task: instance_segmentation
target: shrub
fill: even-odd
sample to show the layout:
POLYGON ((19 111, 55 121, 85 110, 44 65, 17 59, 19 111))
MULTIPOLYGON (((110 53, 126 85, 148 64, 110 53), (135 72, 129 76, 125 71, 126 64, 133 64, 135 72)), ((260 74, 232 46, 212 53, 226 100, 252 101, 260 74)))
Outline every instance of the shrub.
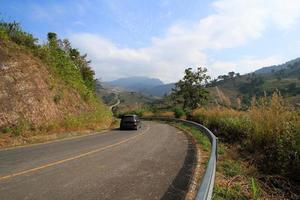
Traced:
POLYGON ((181 118, 186 115, 185 114, 185 113, 183 109, 179 107, 177 107, 173 109, 174 114, 176 118, 181 118))
POLYGON ((2 127, 2 132, 5 133, 11 133, 12 131, 13 130, 9 127, 4 127, 3 129, 2 127))
POLYGON ((0 39, 4 40, 8 40, 9 38, 7 34, 6 35, 6 31, 0 28, 0 39))
POLYGON ((35 38, 30 34, 23 31, 19 23, 15 22, 6 22, 0 21, 0 29, 2 33, 0 33, 2 36, 4 31, 8 37, 13 41, 18 44, 21 45, 31 48, 35 48, 36 46, 36 42, 39 40, 35 38))
POLYGON ((54 100, 55 104, 58 104, 62 98, 63 94, 61 93, 56 94, 53 98, 53 102, 54 100))
POLYGON ((237 111, 232 109, 216 107, 198 109, 193 111, 193 119, 207 126, 218 136, 222 139, 228 142, 237 142, 241 144, 245 151, 259 155, 255 157, 256 162, 262 170, 269 174, 278 174, 286 176, 298 181, 299 181, 300 161, 299 155, 300 151, 300 117, 298 113, 294 111, 284 102, 282 97, 278 93, 274 93, 271 99, 264 97, 258 100, 253 99, 252 104, 248 111, 237 111))
POLYGON ((237 175, 240 175, 242 170, 241 169, 241 164, 239 162, 231 160, 225 160, 222 164, 222 170, 223 170, 225 175, 229 177, 233 177, 237 175))

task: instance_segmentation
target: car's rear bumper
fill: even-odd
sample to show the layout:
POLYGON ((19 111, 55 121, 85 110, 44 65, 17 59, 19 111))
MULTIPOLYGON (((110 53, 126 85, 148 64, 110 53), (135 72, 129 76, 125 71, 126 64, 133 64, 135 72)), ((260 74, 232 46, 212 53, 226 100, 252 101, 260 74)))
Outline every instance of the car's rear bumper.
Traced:
POLYGON ((121 125, 120 128, 122 130, 128 130, 133 129, 135 130, 139 127, 136 125, 121 125))

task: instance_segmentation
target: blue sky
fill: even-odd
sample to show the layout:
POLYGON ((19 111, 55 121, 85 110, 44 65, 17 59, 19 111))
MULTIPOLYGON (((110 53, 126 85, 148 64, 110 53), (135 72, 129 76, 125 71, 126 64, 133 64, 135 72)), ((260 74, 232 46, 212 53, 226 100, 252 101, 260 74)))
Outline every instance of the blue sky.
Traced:
POLYGON ((109 80, 129 76, 147 76, 160 78, 165 82, 177 81, 182 75, 185 68, 203 66, 207 67, 211 75, 215 76, 232 71, 247 73, 261 67, 281 63, 299 56, 300 48, 300 1, 296 0, 196 0, 163 0, 159 1, 149 0, 103 0, 99 1, 93 0, 64 1, 60 0, 45 1, 39 0, 0 0, 0 7, 1 18, 5 20, 15 20, 20 22, 26 31, 30 32, 40 39, 40 41, 45 41, 47 32, 55 32, 62 38, 69 38, 74 47, 78 48, 84 53, 88 53, 98 78, 109 80))

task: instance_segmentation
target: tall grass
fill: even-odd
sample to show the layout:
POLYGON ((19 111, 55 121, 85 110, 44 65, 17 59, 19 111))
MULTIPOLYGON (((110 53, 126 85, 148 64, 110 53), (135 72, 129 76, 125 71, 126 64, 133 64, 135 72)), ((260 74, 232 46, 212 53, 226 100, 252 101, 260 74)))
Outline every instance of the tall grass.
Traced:
POLYGON ((257 100, 255 99, 252 100, 252 106, 246 111, 239 111, 227 108, 220 107, 204 108, 197 109, 193 113, 193 119, 204 124, 214 131, 214 133, 224 140, 231 143, 240 143, 244 151, 245 151, 254 155, 254 160, 263 171, 268 174, 279 174, 290 178, 297 181, 300 181, 300 161, 299 157, 300 151, 300 115, 286 104, 280 94, 274 93, 271 98, 264 97, 257 100))

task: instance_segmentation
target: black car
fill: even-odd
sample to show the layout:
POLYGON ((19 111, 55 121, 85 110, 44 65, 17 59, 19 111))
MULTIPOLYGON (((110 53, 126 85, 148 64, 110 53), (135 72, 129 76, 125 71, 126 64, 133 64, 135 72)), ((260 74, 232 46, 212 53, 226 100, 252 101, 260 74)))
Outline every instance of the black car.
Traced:
POLYGON ((139 117, 136 115, 125 115, 121 117, 121 121, 120 128, 121 130, 128 129, 132 129, 136 130, 141 127, 141 123, 139 117))

